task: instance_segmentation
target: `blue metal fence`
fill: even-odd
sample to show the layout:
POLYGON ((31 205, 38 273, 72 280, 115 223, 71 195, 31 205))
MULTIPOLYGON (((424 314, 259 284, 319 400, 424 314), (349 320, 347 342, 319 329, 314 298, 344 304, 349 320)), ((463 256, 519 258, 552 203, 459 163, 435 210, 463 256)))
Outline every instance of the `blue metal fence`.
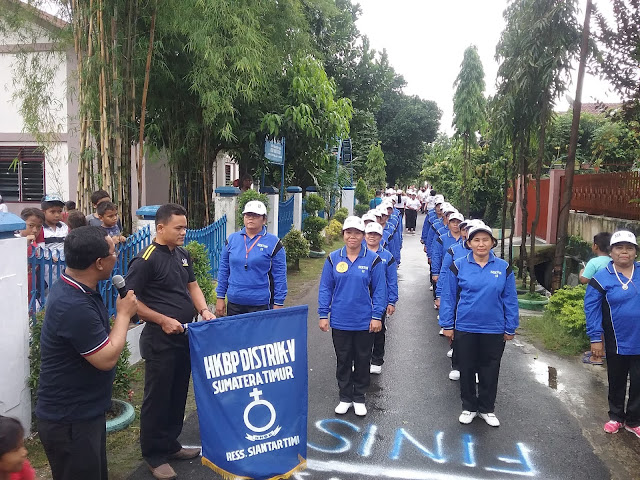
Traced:
POLYGON ((199 230, 188 230, 185 239, 185 244, 195 241, 202 244, 206 247, 208 253, 211 266, 211 273, 214 279, 217 279, 217 275, 219 267, 219 260, 221 253, 226 241, 226 234, 227 218, 225 214, 221 219, 199 230))
MULTIPOLYGON (((31 252, 28 257, 28 265, 30 276, 29 311, 33 321, 37 312, 45 308, 48 291, 48 287, 58 280, 66 265, 63 252, 56 250, 43 249, 39 247, 31 252)), ((145 227, 127 238, 126 242, 116 246, 117 260, 111 276, 108 280, 101 281, 98 285, 98 292, 102 295, 110 316, 116 313, 115 305, 118 293, 111 280, 112 276, 118 274, 126 276, 130 260, 151 243, 151 236, 149 226, 145 227)), ((212 277, 217 278, 219 263, 219 258, 226 239, 226 215, 222 219, 202 229, 196 230, 188 230, 185 239, 185 244, 194 241, 204 244, 208 252, 211 265, 212 277)))
MULTIPOLYGON (((48 291, 48 287, 58 280, 66 265, 63 252, 56 249, 52 250, 38 247, 31 252, 28 257, 28 266, 30 274, 29 312, 34 320, 37 312, 45 308, 48 291)), ((147 226, 127 238, 126 242, 116 246, 117 260, 112 275, 126 275, 129 262, 138 252, 148 246, 152 242, 149 227, 147 226)), ((97 291, 102 295, 110 315, 115 315, 115 304, 118 293, 110 279, 99 282, 97 291)))
POLYGON ((290 231, 293 225, 294 217, 293 219, 294 200, 293 196, 284 202, 279 202, 278 229, 278 237, 281 239, 290 231))

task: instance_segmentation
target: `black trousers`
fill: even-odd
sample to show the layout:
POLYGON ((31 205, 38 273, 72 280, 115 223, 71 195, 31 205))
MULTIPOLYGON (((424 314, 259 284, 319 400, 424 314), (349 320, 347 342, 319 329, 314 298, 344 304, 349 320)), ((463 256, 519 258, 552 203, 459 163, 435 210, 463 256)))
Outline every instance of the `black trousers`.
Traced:
POLYGON ((340 401, 349 402, 364 403, 365 395, 370 383, 370 366, 374 335, 368 331, 351 331, 332 329, 332 337, 337 360, 336 375, 339 391, 340 401))
POLYGON ((382 327, 381 331, 374 333, 373 348, 371 362, 371 364, 381 366, 384 364, 385 345, 386 339, 386 311, 382 317, 382 327))
POLYGON ((227 302, 227 316, 238 315, 240 314, 251 313, 259 311, 270 310, 270 305, 253 306, 236 304, 231 302, 227 302))
POLYGON ((503 334, 488 334, 472 333, 455 330, 453 336, 457 338, 456 343, 457 357, 460 373, 460 383, 462 408, 471 412, 494 413, 501 359, 504 351, 505 343, 503 334), (479 382, 476 386, 475 377, 478 373, 479 382))
POLYGON ((449 347, 453 350, 451 360, 452 370, 459 370, 459 366, 457 348, 457 342, 456 335, 454 335, 454 338, 449 347))
POLYGON ((38 431, 52 472, 53 480, 74 480, 83 479, 108 480, 106 449, 106 425, 105 416, 101 415, 92 420, 69 423, 61 423, 38 419, 38 431))
POLYGON ((621 355, 614 353, 609 353, 613 350, 609 349, 606 354, 607 370, 609 388, 608 391, 609 413, 609 418, 618 422, 625 423, 630 427, 636 427, 640 425, 640 355, 621 355), (627 404, 625 410, 625 400, 627 392, 627 379, 629 379, 629 388, 627 404))
POLYGON ((182 430, 185 408, 191 370, 189 352, 188 347, 159 348, 142 337, 141 342, 141 352, 145 361, 145 374, 144 395, 140 418, 140 436, 141 452, 144 459, 151 467, 155 468, 167 462, 168 455, 175 453, 183 447, 177 440, 182 430))
POLYGON ((417 218, 417 210, 407 209, 405 209, 406 221, 406 227, 409 231, 415 230, 416 226, 417 218))

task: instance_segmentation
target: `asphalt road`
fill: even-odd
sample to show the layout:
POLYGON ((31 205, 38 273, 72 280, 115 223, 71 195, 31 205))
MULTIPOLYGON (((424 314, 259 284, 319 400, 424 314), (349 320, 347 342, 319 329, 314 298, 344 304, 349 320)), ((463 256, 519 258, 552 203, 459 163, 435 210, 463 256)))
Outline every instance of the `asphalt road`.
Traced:
MULTIPOLYGON (((461 406, 458 383, 448 380, 450 361, 446 356, 449 344, 440 336, 428 286, 428 266, 417 236, 405 235, 399 278, 400 297, 395 315, 389 321, 386 359, 381 376, 373 376, 367 403, 369 413, 365 418, 356 417, 352 411, 343 416, 334 415, 333 410, 338 401, 335 373, 335 359, 330 334, 321 332, 317 326, 317 290, 310 290, 300 303, 309 304, 309 379, 308 470, 293 476, 297 479, 337 480, 374 479, 514 479, 525 477, 544 479, 607 479, 613 476, 583 434, 583 427, 556 390, 541 382, 532 364, 531 355, 521 342, 508 342, 502 362, 496 413, 502 424, 499 428, 489 427, 480 417, 467 427, 458 422, 461 406)), ((172 463, 180 479, 212 479, 220 477, 197 461, 172 463)), ((197 418, 193 414, 186 422, 181 441, 186 445, 199 445, 197 418)), ((143 465, 129 477, 133 480, 153 479, 147 468, 143 465)), ((607 395, 600 384, 596 395, 607 395)), ((606 410, 597 413, 606 421, 606 410)))

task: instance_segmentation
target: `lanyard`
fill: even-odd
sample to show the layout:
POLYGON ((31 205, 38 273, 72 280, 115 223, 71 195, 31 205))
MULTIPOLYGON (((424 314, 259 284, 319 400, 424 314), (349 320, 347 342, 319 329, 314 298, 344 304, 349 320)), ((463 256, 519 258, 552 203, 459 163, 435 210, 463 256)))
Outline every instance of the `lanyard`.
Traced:
POLYGON ((245 235, 243 236, 245 245, 245 263, 244 267, 246 271, 248 268, 248 257, 249 253, 254 247, 260 238, 260 234, 257 234, 255 239, 253 243, 250 247, 247 247, 247 236, 245 235))

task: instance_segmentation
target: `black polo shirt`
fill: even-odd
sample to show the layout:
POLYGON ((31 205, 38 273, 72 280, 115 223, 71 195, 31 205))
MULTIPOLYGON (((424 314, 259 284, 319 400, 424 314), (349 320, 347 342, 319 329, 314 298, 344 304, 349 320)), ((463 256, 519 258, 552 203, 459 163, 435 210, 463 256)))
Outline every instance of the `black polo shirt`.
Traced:
POLYGON ((106 371, 98 370, 86 358, 108 345, 110 328, 107 310, 99 293, 63 274, 52 286, 47 300, 45 317, 41 333, 41 365, 36 412, 37 418, 66 423, 90 420, 102 415, 111 405, 112 385, 116 368, 106 371))
MULTIPOLYGON (((166 246, 154 242, 131 260, 126 278, 127 288, 133 290, 140 301, 153 310, 167 316, 175 319, 182 323, 191 323, 196 313, 195 308, 187 287, 189 283, 196 281, 190 256, 187 250, 181 247, 177 247, 172 250, 166 246)), ((186 335, 166 335, 158 324, 147 322, 142 335, 144 340, 151 339, 155 347, 179 346, 188 347, 188 340, 186 335)))

